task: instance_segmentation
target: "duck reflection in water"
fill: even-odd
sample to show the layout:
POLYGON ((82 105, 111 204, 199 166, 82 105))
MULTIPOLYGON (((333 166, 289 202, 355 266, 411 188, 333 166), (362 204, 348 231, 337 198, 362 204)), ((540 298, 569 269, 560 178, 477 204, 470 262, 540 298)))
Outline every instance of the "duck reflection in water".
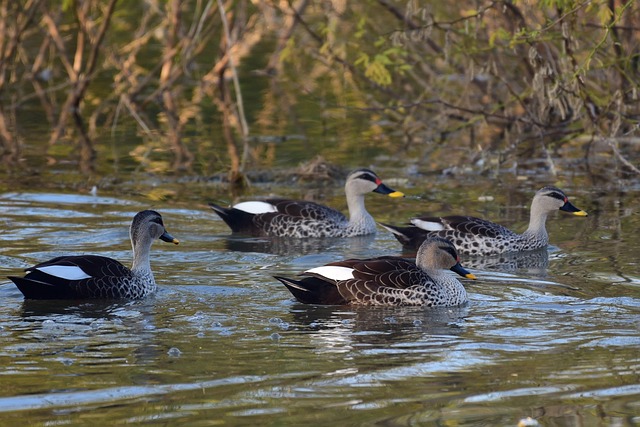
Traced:
POLYGON ((380 345, 386 349, 395 344, 425 341, 425 337, 457 337, 465 331, 465 320, 469 314, 469 306, 441 307, 434 307, 426 310, 422 307, 394 307, 330 306, 310 305, 294 302, 291 306, 289 324, 296 325, 296 329, 311 332, 318 352, 333 352, 346 351, 353 346, 364 345, 380 345))
POLYGON ((225 248, 231 251, 264 253, 280 255, 304 255, 321 253, 338 248, 344 248, 345 252, 356 254, 365 254, 375 239, 375 235, 366 235, 354 237, 349 239, 337 238, 316 238, 294 239, 279 237, 252 237, 230 236, 225 238, 225 248))
MULTIPOLYGON (((499 255, 485 256, 464 256, 464 263, 465 267, 479 270, 489 270, 514 273, 517 272, 542 277, 546 276, 549 265, 549 251, 546 247, 537 250, 531 251, 508 253, 499 255)), ((407 258, 411 258, 415 257, 416 251, 403 247, 402 256, 407 258)))

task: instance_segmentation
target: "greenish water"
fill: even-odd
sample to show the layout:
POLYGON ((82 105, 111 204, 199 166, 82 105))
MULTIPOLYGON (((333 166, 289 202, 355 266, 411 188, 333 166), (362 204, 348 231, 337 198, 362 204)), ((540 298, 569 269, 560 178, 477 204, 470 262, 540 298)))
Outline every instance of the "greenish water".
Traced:
MULTIPOLYGON (((586 219, 555 213, 547 223, 553 245, 545 257, 491 265, 463 259, 479 279, 465 282, 472 301, 466 306, 446 309, 314 307, 297 304, 272 275, 290 275, 335 259, 403 253, 394 238, 382 230, 372 237, 296 244, 230 237, 225 225, 206 206, 207 201, 233 199, 215 183, 173 184, 177 195, 163 202, 139 195, 100 191, 96 197, 80 192, 6 192, 0 196, 1 276, 19 273, 22 268, 64 253, 95 253, 130 262, 127 226, 134 213, 150 206, 160 211, 170 232, 182 242, 176 246, 155 242, 151 262, 161 290, 148 300, 131 302, 27 302, 8 279, 0 279, 0 358, 1 362, 0 425, 115 425, 129 423, 153 425, 405 425, 514 426, 523 418, 532 417, 544 426, 631 426, 640 424, 640 269, 637 264, 639 245, 634 236, 639 227, 637 190, 577 187, 569 181, 559 182, 575 205, 590 212, 586 219)), ((463 213, 485 216, 521 231, 526 227, 529 202, 541 182, 498 182, 483 178, 470 180, 426 179, 379 167, 381 177, 413 197, 395 201, 372 193, 367 199, 368 209, 378 220, 399 223, 417 213, 463 213), (494 201, 479 202, 478 196, 492 196, 494 201)), ((276 193, 296 197, 315 195, 327 204, 344 209, 342 186, 317 188, 268 184, 253 186, 248 196, 276 193)))

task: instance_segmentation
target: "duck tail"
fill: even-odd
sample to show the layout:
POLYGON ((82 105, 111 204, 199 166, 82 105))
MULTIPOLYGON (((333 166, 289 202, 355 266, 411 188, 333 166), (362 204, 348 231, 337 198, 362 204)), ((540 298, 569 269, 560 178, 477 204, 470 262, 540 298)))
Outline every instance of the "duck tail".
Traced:
POLYGON ((213 203, 209 203, 210 208, 229 226, 234 233, 249 233, 254 234, 255 226, 253 223, 254 214, 249 213, 235 208, 226 208, 213 203))
POLYGON ((408 226, 404 227, 391 225, 382 223, 377 223, 381 226, 391 232, 394 236, 404 247, 417 250, 420 246, 427 236, 427 232, 414 226, 408 226))
POLYGON ((61 289, 53 284, 29 279, 29 278, 10 276, 8 278, 17 286, 26 299, 64 299, 63 291, 61 294, 61 289))
POLYGON ((283 283, 295 298, 300 302, 306 304, 331 305, 344 305, 348 303, 339 293, 335 284, 326 282, 320 279, 313 277, 306 277, 301 280, 296 280, 279 276, 273 276, 282 283, 283 283))

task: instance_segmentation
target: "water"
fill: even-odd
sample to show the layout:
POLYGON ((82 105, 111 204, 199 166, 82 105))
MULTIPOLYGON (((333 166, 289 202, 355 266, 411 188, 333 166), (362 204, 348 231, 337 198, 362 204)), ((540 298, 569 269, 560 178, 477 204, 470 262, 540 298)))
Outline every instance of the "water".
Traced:
MULTIPOLYGON (((586 219, 556 213, 547 221, 553 248, 526 259, 466 260, 479 280, 465 281, 471 301, 467 306, 440 309, 319 307, 299 305, 272 275, 290 275, 335 259, 403 253, 392 235, 381 230, 374 237, 298 243, 230 237, 225 226, 204 204, 213 195, 202 189, 167 203, 111 194, 7 193, 0 195, 1 276, 20 273, 19 269, 64 253, 93 253, 131 262, 127 228, 134 213, 151 206, 162 213, 168 230, 182 242, 179 246, 156 242, 152 251, 152 265, 160 288, 157 294, 142 301, 55 302, 25 301, 12 283, 0 278, 0 357, 1 361, 0 420, 1 425, 97 425, 135 423, 154 425, 406 425, 513 426, 528 416, 544 426, 640 425, 640 273, 637 262, 638 197, 634 192, 620 192, 597 198, 564 185, 575 205, 590 212, 586 219)), ((525 227, 529 201, 538 184, 526 183, 506 193, 492 188, 492 183, 479 181, 462 189, 455 183, 441 181, 437 195, 407 190, 422 199, 391 200, 375 194, 366 199, 370 210, 379 220, 398 224, 415 213, 449 213, 454 202, 457 212, 483 215, 521 230, 525 227), (493 203, 479 202, 469 194, 496 195, 493 203)), ((326 196, 326 204, 344 207, 340 189, 326 196)))

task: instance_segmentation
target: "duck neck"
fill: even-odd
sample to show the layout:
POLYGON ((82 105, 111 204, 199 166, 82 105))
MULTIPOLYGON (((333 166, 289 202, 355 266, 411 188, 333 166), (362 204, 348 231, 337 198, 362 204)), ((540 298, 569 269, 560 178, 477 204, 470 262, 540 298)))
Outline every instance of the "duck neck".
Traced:
POLYGON ((530 220, 528 229, 522 234, 529 238, 536 238, 544 242, 548 242, 548 236, 545 225, 548 214, 548 212, 542 211, 537 209, 535 205, 532 205, 530 215, 530 220))
POLYGON ((375 221, 371 215, 367 211, 365 207, 365 197, 361 194, 350 194, 347 190, 347 200, 349 215, 349 227, 361 227, 368 230, 373 228, 375 231, 375 221))
POLYGON ((153 276, 150 265, 150 245, 145 245, 141 244, 137 245, 132 241, 133 257, 133 261, 131 270, 134 276, 149 276, 153 279, 153 276))

